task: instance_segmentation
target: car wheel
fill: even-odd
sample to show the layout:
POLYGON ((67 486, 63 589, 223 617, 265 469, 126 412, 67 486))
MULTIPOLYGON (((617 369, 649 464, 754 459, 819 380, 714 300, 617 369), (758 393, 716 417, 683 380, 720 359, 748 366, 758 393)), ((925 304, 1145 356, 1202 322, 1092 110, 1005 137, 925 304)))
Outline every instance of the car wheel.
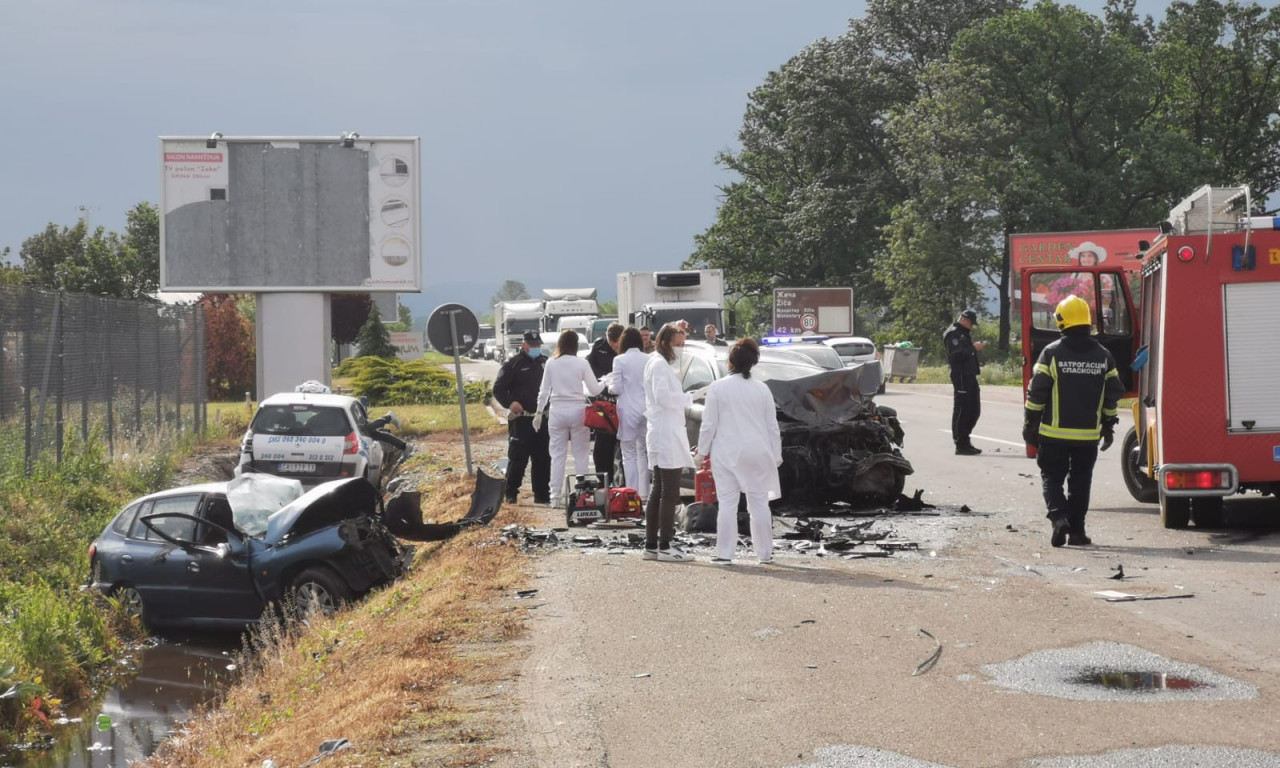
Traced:
POLYGON ((293 580, 291 594, 293 603, 299 618, 305 618, 319 612, 327 616, 332 614, 343 604, 351 601, 353 597, 351 590, 340 577, 328 568, 314 567, 303 571, 293 580))
POLYGON ((146 624, 146 611, 142 595, 137 588, 131 585, 119 586, 112 592, 112 596, 117 600, 121 607, 128 616, 136 618, 146 624))
POLYGON ((1224 499, 1220 496, 1208 496, 1204 497, 1192 497, 1191 502, 1191 519, 1197 528, 1209 529, 1222 527, 1224 523, 1224 517, 1223 513, 1224 499))
POLYGON ((1169 496, 1161 492, 1159 500, 1163 527, 1167 529, 1182 529, 1187 527, 1190 521, 1191 507, 1191 498, 1185 497, 1169 496))
POLYGON ((1156 503, 1160 501, 1159 487, 1156 481, 1146 475, 1144 468, 1138 464, 1139 449, 1137 429, 1130 428, 1126 434, 1121 448, 1122 473, 1127 488, 1133 498, 1142 503, 1156 503))

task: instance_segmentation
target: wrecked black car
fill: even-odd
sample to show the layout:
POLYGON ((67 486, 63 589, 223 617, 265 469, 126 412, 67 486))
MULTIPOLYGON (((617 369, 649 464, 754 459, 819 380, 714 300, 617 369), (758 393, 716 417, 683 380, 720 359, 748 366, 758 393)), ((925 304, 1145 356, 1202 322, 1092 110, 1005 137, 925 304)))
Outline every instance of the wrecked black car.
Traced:
MULTIPOLYGON (((822 504, 840 501, 851 503, 894 501, 903 490, 906 476, 913 473, 912 465, 901 455, 904 434, 894 409, 876 405, 873 398, 882 378, 881 364, 876 360, 840 370, 826 370, 794 360, 785 351, 761 349, 761 360, 752 373, 769 387, 774 396, 783 449, 783 464, 779 470, 783 504, 822 504)), ((708 380, 690 388, 692 377, 681 376, 695 400, 685 415, 691 445, 696 445, 708 380)), ((704 361, 713 354, 718 378, 728 375, 724 354, 709 353, 695 346, 692 356, 704 361)), ((691 475, 684 484, 692 488, 691 475)))
POLYGON ((267 606, 292 599, 301 611, 329 611, 401 576, 408 570, 415 550, 399 542, 384 524, 379 494, 365 478, 353 478, 324 483, 303 494, 298 481, 254 474, 226 482, 179 487, 136 499, 118 514, 89 548, 92 587, 123 602, 126 610, 150 626, 240 627, 257 621, 267 606))

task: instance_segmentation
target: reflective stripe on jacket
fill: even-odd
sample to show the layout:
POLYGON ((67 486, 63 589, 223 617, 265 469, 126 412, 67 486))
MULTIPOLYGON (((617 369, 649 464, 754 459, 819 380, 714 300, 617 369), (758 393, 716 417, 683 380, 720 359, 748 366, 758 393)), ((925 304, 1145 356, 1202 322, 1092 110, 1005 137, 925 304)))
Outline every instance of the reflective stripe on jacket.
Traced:
POLYGON ((1069 443, 1100 441, 1102 420, 1117 418, 1117 401, 1124 392, 1114 359, 1110 352, 1088 335, 1065 335, 1044 348, 1034 368, 1034 375, 1028 387, 1025 407, 1029 418, 1040 418, 1039 436, 1041 440, 1069 443))

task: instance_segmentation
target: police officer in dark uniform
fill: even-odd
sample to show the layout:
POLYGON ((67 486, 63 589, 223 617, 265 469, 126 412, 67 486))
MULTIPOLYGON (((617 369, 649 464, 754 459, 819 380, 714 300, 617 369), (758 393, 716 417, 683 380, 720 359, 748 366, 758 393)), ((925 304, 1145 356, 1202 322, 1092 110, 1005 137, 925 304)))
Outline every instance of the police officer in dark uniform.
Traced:
POLYGON ((535 503, 545 504, 550 502, 550 472, 549 431, 544 419, 534 411, 546 361, 542 354, 540 334, 536 331, 526 331, 523 336, 521 350, 502 365, 493 385, 494 398, 508 410, 508 465, 506 481, 506 502, 516 503, 527 465, 532 461, 531 480, 535 503))
POLYGON ((977 322, 978 315, 974 309, 966 309, 943 335, 944 348, 947 354, 953 391, 952 433, 957 455, 978 455, 983 451, 972 444, 970 436, 980 416, 980 396, 978 378, 980 367, 977 352, 985 347, 985 342, 973 342, 970 331, 977 322))
MULTIPOLYGON (((613 322, 608 325, 603 336, 594 342, 587 359, 594 376, 599 379, 612 373, 613 365, 625 326, 618 322, 613 322)), ((593 462, 596 472, 606 474, 609 487, 613 487, 617 441, 616 432, 608 432, 601 430, 593 430, 593 462)), ((616 396, 609 395, 605 398, 616 402, 616 396)))
POLYGON ((1087 301, 1071 295, 1057 305, 1055 318, 1062 337, 1045 347, 1036 364, 1026 397, 1023 437, 1028 444, 1038 447, 1037 460, 1041 473, 1043 493, 1052 527, 1051 546, 1092 544, 1085 528, 1093 471, 1101 439, 1101 450, 1106 450, 1113 444, 1118 402, 1124 391, 1112 353, 1091 337, 1091 314, 1087 301))

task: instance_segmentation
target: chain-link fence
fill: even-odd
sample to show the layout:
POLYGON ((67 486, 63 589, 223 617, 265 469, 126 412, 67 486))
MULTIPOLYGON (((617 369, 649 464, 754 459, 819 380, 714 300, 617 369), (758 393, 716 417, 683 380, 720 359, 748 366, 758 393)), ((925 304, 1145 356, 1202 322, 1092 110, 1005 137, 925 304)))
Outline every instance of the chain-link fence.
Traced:
POLYGON ((119 446, 139 446, 144 442, 184 431, 204 432, 206 411, 204 313, 197 307, 50 292, 24 286, 0 287, 0 439, 23 441, 27 472, 41 456, 52 455, 61 464, 65 442, 73 436, 104 440, 113 455, 119 446))

